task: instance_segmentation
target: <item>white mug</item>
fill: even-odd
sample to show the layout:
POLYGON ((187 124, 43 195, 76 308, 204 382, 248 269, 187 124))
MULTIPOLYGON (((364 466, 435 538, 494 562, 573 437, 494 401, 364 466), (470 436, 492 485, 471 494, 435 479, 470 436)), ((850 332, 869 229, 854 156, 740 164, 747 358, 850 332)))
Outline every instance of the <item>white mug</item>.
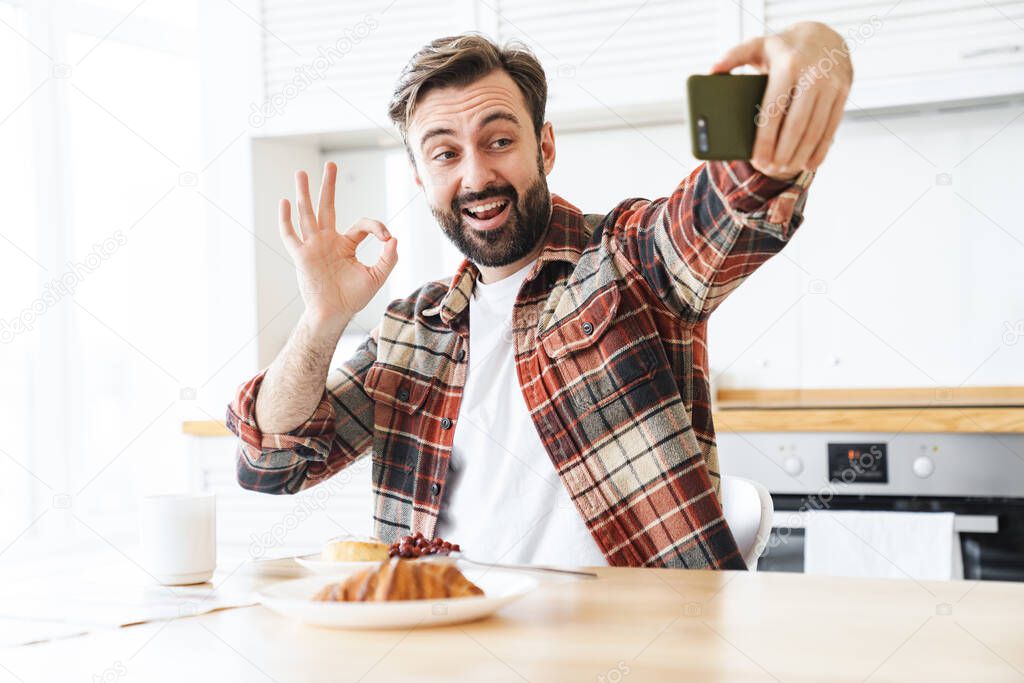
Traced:
POLYGON ((214 493, 187 493, 144 496, 140 501, 139 528, 144 568, 160 583, 166 585, 181 585, 205 582, 211 578, 216 566, 216 502, 214 493))

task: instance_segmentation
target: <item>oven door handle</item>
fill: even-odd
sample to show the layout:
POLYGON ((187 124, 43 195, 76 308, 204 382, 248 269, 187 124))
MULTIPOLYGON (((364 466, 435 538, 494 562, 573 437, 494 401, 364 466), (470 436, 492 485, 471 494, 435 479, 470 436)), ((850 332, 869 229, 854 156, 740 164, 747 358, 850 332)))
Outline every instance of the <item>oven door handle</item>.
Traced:
MULTIPOLYGON (((954 533, 998 533, 998 515, 967 515, 955 514, 954 519, 954 533)), ((776 508, 772 526, 774 528, 801 529, 806 528, 806 517, 808 513, 804 512, 777 510, 776 508)))

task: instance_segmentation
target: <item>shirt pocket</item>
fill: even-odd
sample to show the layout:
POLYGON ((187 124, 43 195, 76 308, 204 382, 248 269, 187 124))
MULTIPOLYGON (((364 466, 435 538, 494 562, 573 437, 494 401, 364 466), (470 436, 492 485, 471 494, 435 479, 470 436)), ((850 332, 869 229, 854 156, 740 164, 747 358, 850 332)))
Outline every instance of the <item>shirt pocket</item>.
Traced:
POLYGON ((432 389, 433 381, 426 381, 404 370, 376 362, 368 371, 364 383, 364 391, 374 402, 374 415, 375 425, 372 478, 375 489, 411 495, 419 454, 418 443, 408 436, 421 433, 423 425, 422 410, 432 389))
POLYGON ((364 383, 364 390, 374 402, 377 409, 382 407, 410 415, 416 414, 423 406, 432 388, 433 380, 424 380, 406 371, 375 362, 368 371, 364 383))
POLYGON ((623 398, 652 376, 656 370, 656 355, 652 346, 657 340, 653 326, 647 330, 639 312, 619 311, 621 296, 617 284, 610 284, 588 297, 583 304, 541 335, 539 342, 555 369, 562 388, 570 394, 579 414, 623 398))

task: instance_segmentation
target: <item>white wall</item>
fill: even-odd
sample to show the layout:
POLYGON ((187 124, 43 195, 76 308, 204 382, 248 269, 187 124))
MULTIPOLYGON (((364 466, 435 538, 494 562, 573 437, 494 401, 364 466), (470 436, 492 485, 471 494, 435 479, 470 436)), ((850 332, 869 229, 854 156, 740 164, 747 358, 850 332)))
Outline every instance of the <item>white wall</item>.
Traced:
POLYGON ((284 345, 304 307, 299 292, 293 263, 280 237, 278 221, 278 205, 285 187, 292 204, 293 224, 299 226, 294 188, 294 171, 299 168, 307 170, 315 202, 322 173, 318 150, 312 146, 257 139, 252 142, 254 172, 253 176, 255 273, 257 288, 255 299, 259 329, 259 339, 257 363, 261 369, 270 364, 279 349, 284 345))
POLYGON ((252 236, 254 218, 251 138, 250 103, 259 101, 260 79, 253 65, 260 38, 259 28, 247 21, 242 13, 258 13, 258 0, 240 0, 234 3, 199 3, 199 38, 202 69, 200 73, 203 103, 203 148, 206 167, 199 176, 199 188, 205 196, 208 236, 206 281, 208 289, 207 301, 200 303, 207 310, 207 363, 203 373, 204 381, 197 386, 194 419, 222 419, 225 407, 235 389, 255 369, 257 354, 257 303, 255 295, 255 243, 252 236), (231 35, 231 49, 225 49, 225 35, 231 35))
MULTIPOLYGON (((812 387, 1024 384, 1024 343, 1008 344, 1024 334, 1024 231, 1013 214, 1015 151, 1024 150, 1024 103, 943 112, 847 117, 829 159, 813 186, 805 226, 784 253, 767 264, 716 313, 711 323, 711 360, 723 386, 812 387), (951 184, 936 184, 939 174, 951 174, 951 184)), ((280 92, 263 81, 264 47, 281 54, 282 43, 243 15, 262 16, 257 0, 241 0, 228 6, 200 4, 208 153, 217 160, 202 174, 201 188, 218 206, 209 206, 211 279, 208 381, 198 391, 203 416, 220 415, 236 384, 272 360, 301 311, 294 279, 277 236, 276 201, 293 193, 291 173, 301 163, 315 180, 325 159, 339 162, 338 215, 343 226, 363 215, 384 220, 399 239, 399 263, 386 289, 354 323, 335 358, 345 357, 377 321, 387 299, 406 295, 423 282, 452 274, 460 258, 438 229, 411 178, 402 149, 374 147, 393 142, 393 132, 380 128, 384 98, 343 97, 323 87, 302 89, 268 120, 253 121, 254 108, 280 92), (233 35, 233 50, 223 50, 223 35, 233 35), (263 141, 275 133, 301 137, 263 141), (304 116, 315 109, 316 126, 304 116), (352 139, 338 145, 346 130, 352 139)), ((605 211, 625 197, 666 195, 693 166, 681 110, 676 123, 559 134, 556 120, 558 158, 549 186, 586 211, 605 211)), ((389 69, 368 46, 375 41, 418 44, 422 36, 457 31, 479 24, 493 32, 488 13, 476 16, 473 2, 439 10, 407 36, 397 30, 403 15, 381 12, 371 41, 361 41, 316 82, 318 87, 389 69)), ((336 30, 295 36, 302 49, 287 58, 313 60, 315 37, 331 47, 336 30)), ((959 78, 941 97, 982 96, 973 79, 959 78)), ((634 118, 627 102, 613 112, 603 106, 604 122, 634 118)), ((322 26, 358 27, 339 13, 328 13, 322 26)), ((732 41, 733 19, 754 18, 732 7, 722 25, 732 41)), ((935 101, 919 92, 917 80, 907 83, 908 99, 935 101)), ((370 239, 360 254, 373 261, 379 247, 370 239)), ((663 121, 673 113, 663 102, 652 115, 663 121)), ((548 76, 555 81, 568 77, 553 67, 548 76)), ((285 12, 278 20, 303 25, 285 12)), ((887 89, 887 102, 905 101, 887 89)), ((878 101, 861 92, 856 102, 878 101)))
MULTIPOLYGON (((713 315, 710 331, 711 363, 723 386, 778 387, 932 386, 1024 384, 1024 340, 1006 332, 1024 319, 1024 232, 1015 213, 1017 154, 1024 146, 1024 103, 957 110, 848 117, 812 189, 804 226, 786 250, 763 267, 713 315)), ((549 180, 550 188, 587 212, 605 212, 623 198, 664 196, 694 167, 685 128, 678 124, 559 134, 556 127, 557 162, 549 180)), ((441 234, 411 180, 402 150, 328 152, 343 170, 338 194, 341 224, 364 215, 384 220, 399 237, 400 259, 391 286, 358 321, 360 330, 371 327, 387 299, 404 295, 420 283, 452 273, 460 258, 441 234)), ((368 245, 366 260, 376 257, 375 245, 368 245)), ((356 342, 346 340, 344 353, 356 342)))
POLYGON ((1024 104, 907 116, 869 117, 846 121, 808 200, 805 224, 789 249, 721 308, 711 327, 711 362, 727 385, 827 387, 862 386, 935 386, 1021 384, 1024 380, 1024 345, 1004 333, 1024 318, 1024 232, 1015 211, 1015 194, 1020 191, 1017 156, 1024 145, 1024 104))

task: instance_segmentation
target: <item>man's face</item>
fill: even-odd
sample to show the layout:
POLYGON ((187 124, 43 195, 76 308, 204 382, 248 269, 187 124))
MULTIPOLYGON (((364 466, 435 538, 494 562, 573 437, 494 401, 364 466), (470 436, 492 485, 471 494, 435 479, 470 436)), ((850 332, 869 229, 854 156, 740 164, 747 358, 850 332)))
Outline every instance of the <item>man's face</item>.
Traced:
POLYGON ((545 178, 554 163, 554 141, 550 124, 545 124, 538 143, 530 115, 517 84, 505 71, 499 69, 467 86, 431 89, 420 101, 408 127, 408 139, 415 158, 416 183, 423 187, 430 209, 444 232, 465 256, 479 265, 494 267, 508 265, 529 254, 545 234, 550 214, 550 196, 545 178))

